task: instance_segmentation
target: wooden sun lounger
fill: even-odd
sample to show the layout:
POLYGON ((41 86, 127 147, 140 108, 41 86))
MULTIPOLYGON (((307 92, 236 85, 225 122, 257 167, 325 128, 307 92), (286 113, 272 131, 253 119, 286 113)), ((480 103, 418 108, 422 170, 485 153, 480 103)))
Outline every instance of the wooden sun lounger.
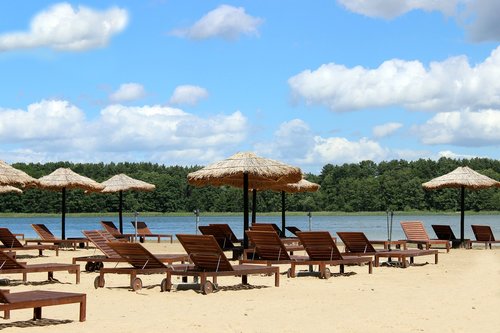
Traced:
POLYGON ((122 234, 112 221, 102 221, 100 222, 104 229, 108 232, 114 237, 120 240, 132 241, 135 235, 133 234, 128 233, 126 234, 122 234))
POLYGON ((431 248, 431 246, 436 245, 444 245, 446 249, 446 253, 450 251, 450 241, 446 240, 434 239, 430 239, 421 221, 402 221, 400 223, 403 230, 405 234, 407 239, 405 240, 407 243, 411 243, 419 245, 419 247, 425 246, 427 250, 431 248))
MULTIPOLYGON (((145 238, 157 238, 157 242, 160 243, 161 238, 168 238, 170 239, 170 243, 173 243, 173 235, 169 234, 164 234, 152 233, 145 222, 139 221, 137 221, 137 234, 141 241, 142 242, 143 242, 145 238)), ((131 222, 135 229, 136 224, 135 220, 131 222)))
POLYGON ((495 240, 495 238, 492 231, 490 226, 484 225, 471 225, 471 227, 475 236, 476 240, 472 240, 471 243, 484 243, 486 249, 487 249, 489 244, 490 249, 492 248, 492 244, 500 244, 500 240, 495 240))
POLYGON ((231 242, 236 243, 242 243, 243 241, 243 239, 238 239, 229 225, 230 224, 213 223, 215 224, 208 224, 211 226, 215 226, 222 230, 231 241, 231 242))
MULTIPOLYGON (((85 267, 85 271, 94 271, 99 270, 104 267, 103 263, 108 262, 118 263, 119 262, 127 262, 127 259, 123 257, 108 245, 110 241, 117 241, 112 235, 102 230, 89 230, 81 232, 104 254, 100 255, 96 255, 77 257, 72 258, 73 265, 77 262, 86 262, 85 267)), ((189 261, 189 258, 187 254, 163 254, 159 255, 155 255, 161 262, 168 263, 189 261)))
MULTIPOLYGON (((98 275, 95 279, 94 284, 95 289, 104 287, 105 283, 104 277, 106 273, 119 274, 126 274, 130 275, 130 288, 135 291, 142 289, 142 280, 136 276, 139 274, 161 274, 172 268, 164 264, 163 260, 151 253, 139 243, 109 242, 108 246, 121 256, 123 260, 129 263, 133 267, 118 267, 110 268, 104 267, 100 269, 99 277, 98 275)), ((179 255, 179 258, 173 258, 167 262, 182 262, 186 260, 186 255, 179 255)), ((165 286, 165 282, 162 282, 162 292, 165 286)))
POLYGON ((344 244, 348 255, 374 256, 374 263, 375 267, 379 267, 380 258, 383 257, 390 259, 397 258, 400 266, 405 268, 414 263, 414 257, 420 256, 433 255, 435 264, 438 264, 438 250, 421 250, 417 249, 403 250, 376 250, 363 232, 336 232, 344 244), (406 260, 409 259, 409 262, 406 260))
MULTIPOLYGON (((451 241, 452 243, 452 247, 459 247, 461 244, 461 240, 456 238, 456 237, 453 231, 449 225, 431 225, 438 239, 443 240, 451 241)), ((464 239, 464 244, 465 248, 469 248, 470 249, 472 245, 470 241, 470 239, 464 239)))
POLYGON ((39 256, 43 256, 43 250, 55 250, 57 257, 59 253, 58 249, 60 248, 56 245, 23 245, 15 235, 16 234, 12 234, 8 228, 0 228, 0 241, 3 243, 4 247, 0 247, 0 251, 23 251, 38 250, 39 256))
MULTIPOLYGON (((275 231, 262 231, 248 230, 246 232, 250 242, 254 245, 254 248, 244 252, 244 258, 239 261, 240 263, 253 264, 264 264, 268 266, 282 264, 290 264, 292 261, 305 260, 309 257, 289 254, 290 247, 286 247, 282 240, 275 231)), ((301 245, 300 249, 295 247, 292 250, 305 250, 301 245)))
POLYGON ((279 268, 259 265, 232 265, 229 261, 213 236, 209 235, 189 235, 177 234, 176 236, 188 254, 194 265, 187 265, 183 267, 179 267, 173 266, 172 269, 167 271, 167 276, 165 284, 165 290, 170 291, 172 287, 172 275, 200 277, 200 289, 202 293, 208 294, 217 288, 217 278, 220 276, 242 276, 242 281, 246 281, 248 275, 255 274, 274 274, 275 278, 275 286, 279 288, 279 268), (213 282, 206 280, 211 277, 213 282))
POLYGON ((293 245, 298 246, 300 242, 298 238, 296 237, 281 237, 281 230, 276 224, 272 223, 254 223, 250 226, 250 230, 255 231, 260 231, 275 232, 282 240, 284 244, 288 246, 288 245, 293 246, 293 245))
POLYGON ((203 235, 210 235, 214 236, 220 247, 224 251, 232 251, 232 260, 237 260, 242 256, 243 252, 243 246, 235 246, 224 230, 220 228, 216 225, 209 225, 207 226, 200 226, 198 227, 200 231, 203 235))
POLYGON ((27 244, 31 242, 40 244, 45 243, 51 243, 60 247, 64 247, 67 246, 72 247, 75 251, 77 246, 84 247, 88 250, 88 243, 89 243, 88 239, 82 238, 70 238, 62 240, 58 238, 43 224, 31 224, 32 227, 41 239, 33 240, 26 240, 25 243, 27 244))
POLYGON ((331 275, 330 270, 325 266, 340 266, 340 273, 344 273, 344 265, 361 265, 368 264, 368 271, 371 275, 373 271, 373 261, 371 257, 358 256, 347 254, 341 254, 336 245, 330 233, 326 231, 312 231, 310 232, 297 232, 297 235, 301 241, 308 255, 308 260, 292 261, 290 271, 289 273, 290 277, 295 277, 295 269, 297 265, 319 265, 319 277, 321 278, 328 279, 331 275))
POLYGON ((75 303, 79 303, 79 321, 82 322, 86 320, 86 294, 52 291, 45 291, 37 290, 11 293, 7 290, 0 290, 0 311, 4 311, 4 319, 10 319, 10 311, 20 309, 33 308, 33 320, 42 319, 42 307, 48 306, 70 304, 75 303))
POLYGON ((53 280, 53 273, 56 271, 67 271, 76 275, 76 283, 79 284, 80 282, 80 266, 73 264, 55 263, 33 264, 28 265, 27 263, 19 262, 10 255, 4 252, 0 251, 0 274, 7 274, 22 273, 23 277, 23 282, 27 282, 27 273, 48 272, 48 280, 53 280))

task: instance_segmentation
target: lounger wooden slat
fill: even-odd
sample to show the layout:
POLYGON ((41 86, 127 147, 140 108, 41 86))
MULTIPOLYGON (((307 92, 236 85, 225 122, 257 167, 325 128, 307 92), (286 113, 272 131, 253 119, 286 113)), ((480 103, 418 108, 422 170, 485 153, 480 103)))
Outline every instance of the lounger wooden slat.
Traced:
POLYGON ((220 247, 224 251, 232 251, 232 260, 236 260, 240 258, 243 253, 243 246, 235 246, 226 232, 217 225, 209 225, 207 226, 200 226, 198 227, 200 231, 203 235, 210 235, 214 236, 220 247))
POLYGON ((242 239, 238 239, 229 225, 230 224, 215 223, 213 224, 208 224, 211 226, 215 226, 222 230, 231 241, 231 242, 236 243, 242 243, 243 241, 242 239))
POLYGON ((60 248, 56 245, 23 245, 15 235, 16 234, 12 234, 8 228, 0 228, 0 241, 3 243, 4 247, 0 247, 0 250, 5 251, 5 250, 10 251, 25 251, 38 250, 39 256, 43 256, 43 250, 55 250, 57 257, 59 253, 58 249, 60 248))
POLYGON ((123 239, 129 241, 133 239, 135 235, 127 233, 128 234, 122 234, 112 221, 101 221, 100 223, 106 231, 107 231, 113 236, 118 239, 123 239))
POLYGON ((471 243, 484 243, 486 249, 487 247, 488 249, 488 244, 490 249, 492 248, 492 244, 500 244, 500 240, 496 240, 490 226, 484 225, 471 225, 471 227, 475 236, 476 240, 472 240, 471 243))
POLYGON ((170 291, 172 287, 172 276, 176 275, 185 276, 200 277, 200 291, 206 294, 210 293, 217 284, 217 277, 222 276, 242 276, 242 281, 246 281, 248 275, 255 274, 274 274, 275 278, 275 286, 279 287, 279 269, 276 267, 272 267, 260 265, 232 265, 227 258, 215 239, 212 235, 188 235, 178 234, 177 237, 188 254, 191 260, 195 264, 180 268, 175 266, 170 270, 167 271, 167 276, 165 290, 170 291), (212 277, 212 282, 206 280, 212 277))
POLYGON ((80 283, 80 266, 73 264, 55 263, 33 264, 28 265, 27 263, 19 262, 10 255, 4 252, 0 251, 0 274, 9 274, 22 273, 23 277, 23 282, 27 282, 27 273, 48 272, 48 280, 53 279, 53 273, 56 271, 67 271, 76 275, 76 284, 80 283))
POLYGON ((403 230, 406 236, 406 242, 409 243, 417 244, 420 246, 424 246, 428 250, 434 245, 444 245, 448 253, 450 249, 450 241, 446 240, 432 239, 431 240, 427 233, 422 222, 420 221, 401 221, 400 223, 403 230))
POLYGON ((83 245, 88 250, 88 243, 89 243, 88 239, 82 238, 70 238, 62 240, 58 238, 43 224, 31 224, 32 227, 41 239, 35 240, 26 240, 25 243, 27 244, 33 242, 40 244, 45 243, 51 243, 60 247, 69 246, 76 250, 77 245, 83 245))
POLYGON ((131 221, 131 222, 135 229, 136 225, 137 227, 137 234, 139 238, 143 241, 146 238, 156 238, 158 243, 160 243, 161 238, 169 238, 171 244, 173 241, 173 235, 169 234, 162 234, 154 233, 150 230, 145 222, 141 221, 131 221))
POLYGON ((10 293, 9 290, 0 290, 0 311, 4 311, 4 319, 10 319, 10 311, 20 309, 33 308, 33 320, 42 319, 42 307, 75 303, 79 303, 79 321, 82 322, 86 320, 86 294, 78 293, 61 292, 53 291, 44 291, 38 290, 10 293))

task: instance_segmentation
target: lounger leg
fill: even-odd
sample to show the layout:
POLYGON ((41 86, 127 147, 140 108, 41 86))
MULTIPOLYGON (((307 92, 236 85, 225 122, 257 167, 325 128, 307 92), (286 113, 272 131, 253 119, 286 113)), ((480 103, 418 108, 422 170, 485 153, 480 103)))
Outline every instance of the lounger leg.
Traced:
POLYGON ((435 253, 435 264, 438 264, 438 253, 435 253))
POLYGON ((82 300, 80 303, 79 312, 79 321, 82 322, 86 320, 86 295, 83 295, 82 300))
POLYGON ((35 307, 33 310, 33 320, 38 320, 42 319, 42 307, 35 307))
POLYGON ((80 267, 78 266, 76 270, 76 284, 79 284, 80 282, 80 267))
POLYGON ((4 319, 10 319, 10 310, 4 310, 4 319))
POLYGON ((217 276, 213 276, 213 284, 216 285, 217 283, 217 276))
POLYGON ((342 263, 340 266, 340 273, 343 274, 344 274, 344 270, 345 272, 344 267, 344 266, 342 263))
POLYGON ((291 264, 290 272, 290 276, 291 278, 295 278, 296 274, 295 276, 295 262, 292 261, 291 264))
POLYGON ((59 256, 59 248, 57 245, 55 252, 56 250, 56 256, 59 256))
POLYGON ((406 260, 406 256, 401 256, 401 260, 402 266, 403 268, 407 268, 408 266, 408 264, 406 260))
POLYGON ((279 277, 280 279, 279 273, 279 269, 277 266, 277 270, 275 272, 275 287, 279 287, 279 277))
MULTIPOLYGON (((171 277, 172 279, 171 273, 167 271, 166 282, 166 286, 165 291, 171 291, 172 286, 171 277)), ((182 277, 183 279, 185 278, 183 277, 182 277)), ((183 281, 184 283, 184 280, 183 281)))
POLYGON ((39 256, 43 256, 43 251, 44 250, 40 249, 39 249, 38 253, 39 251, 39 256))
POLYGON ((369 264, 369 274, 372 274, 373 270, 373 261, 370 261, 369 264))
POLYGON ((23 283, 26 283, 27 281, 27 273, 23 273, 23 283))
POLYGON ((377 255, 375 255, 374 258, 374 263, 375 267, 379 267, 380 261, 380 257, 377 255))

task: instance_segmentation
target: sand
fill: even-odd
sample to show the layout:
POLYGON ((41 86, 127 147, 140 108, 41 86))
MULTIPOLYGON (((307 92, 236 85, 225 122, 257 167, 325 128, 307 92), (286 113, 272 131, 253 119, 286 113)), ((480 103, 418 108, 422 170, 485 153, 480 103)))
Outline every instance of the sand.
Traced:
MULTIPOLYGON (((106 275, 106 287, 95 290, 93 282, 97 273, 84 272, 82 264, 81 284, 75 284, 74 275, 56 271, 55 277, 59 282, 45 282, 46 273, 29 274, 27 286, 22 284, 20 275, 2 275, 13 279, 10 288, 11 292, 38 289, 61 291, 82 292, 87 294, 87 322, 78 322, 78 305, 74 304, 43 308, 44 319, 35 323, 31 319, 32 310, 12 310, 10 321, 1 319, 0 328, 5 332, 23 332, 22 327, 29 327, 29 332, 195 332, 311 332, 315 331, 372 332, 500 332, 500 247, 489 251, 478 247, 471 250, 453 249, 450 253, 440 252, 438 265, 433 265, 433 257, 416 257, 416 265, 406 269, 385 267, 374 268, 374 273, 369 276, 367 267, 347 267, 345 271, 357 273, 346 276, 335 276, 325 281, 313 276, 303 276, 292 279, 281 274, 280 287, 274 287, 274 278, 266 276, 249 276, 251 287, 241 288, 241 278, 225 277, 219 278, 220 291, 209 295, 202 295, 192 289, 181 288, 171 292, 160 293, 160 285, 163 275, 141 276, 145 288, 135 293, 128 288, 129 278, 125 275, 106 275)), ((57 262, 71 263, 71 257, 94 254, 95 249, 61 250, 58 258, 52 251, 47 251, 45 257, 27 258, 28 263, 57 262)), ((144 245, 154 253, 173 253, 183 251, 179 244, 149 242, 144 245)), ((285 272, 288 267, 282 264, 281 271, 285 272)), ((332 266, 332 273, 339 269, 332 266)))

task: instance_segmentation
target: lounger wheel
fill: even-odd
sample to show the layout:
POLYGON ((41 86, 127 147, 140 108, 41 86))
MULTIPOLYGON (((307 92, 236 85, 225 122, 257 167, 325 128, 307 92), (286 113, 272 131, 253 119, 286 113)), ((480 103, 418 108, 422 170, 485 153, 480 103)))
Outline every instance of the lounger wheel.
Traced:
POLYGON ((104 266, 103 262, 96 262, 94 265, 94 270, 101 270, 104 266))
POLYGON ((6 286, 10 285, 10 279, 6 278, 2 278, 4 279, 0 279, 0 286, 6 286))
POLYGON ((202 286, 202 290, 203 294, 207 295, 211 293, 216 289, 213 283, 209 281, 206 281, 202 286))
POLYGON ((97 276, 94 280, 94 287, 95 289, 102 288, 104 287, 105 283, 104 276, 101 280, 100 276, 97 276))
POLYGON ((85 265, 85 271, 90 272, 96 271, 95 270, 95 266, 93 262, 87 262, 85 265))
POLYGON ((161 292, 171 291, 169 290, 171 289, 167 289, 167 280, 165 277, 161 282, 160 286, 161 290, 161 292))
POLYGON ((142 289, 142 280, 139 278, 134 278, 131 284, 131 287, 133 291, 137 291, 141 289, 142 289))
POLYGON ((321 274, 320 278, 325 279, 329 279, 331 276, 331 272, 329 268, 325 268, 324 272, 322 273, 321 274))

